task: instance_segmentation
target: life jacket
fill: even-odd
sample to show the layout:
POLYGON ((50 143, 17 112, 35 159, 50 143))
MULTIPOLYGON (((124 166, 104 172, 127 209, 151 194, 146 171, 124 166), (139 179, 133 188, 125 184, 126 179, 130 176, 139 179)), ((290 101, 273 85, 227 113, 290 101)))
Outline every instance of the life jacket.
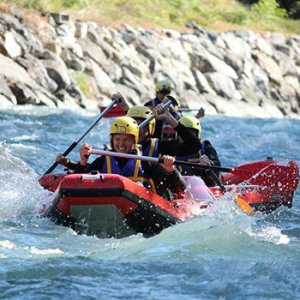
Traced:
MULTIPOLYGON (((182 156, 176 156, 176 160, 182 161, 193 162, 198 162, 200 157, 205 154, 205 145, 201 140, 201 145, 199 151, 188 155, 182 156)), ((192 168, 187 166, 177 166, 177 168, 180 172, 181 174, 185 175, 189 175, 193 174, 192 168)))
POLYGON ((155 97, 155 98, 151 100, 152 108, 153 110, 159 103, 160 105, 160 103, 157 97, 155 97))
MULTIPOLYGON (((105 160, 102 168, 99 172, 113 174, 118 174, 128 178, 136 182, 142 182, 143 186, 150 189, 155 192, 156 190, 152 179, 145 177, 144 170, 142 169, 141 160, 128 159, 122 169, 120 168, 116 157, 110 156, 105 156, 105 160)), ((141 150, 139 146, 136 146, 132 153, 132 154, 141 155, 141 150)), ((106 150, 112 151, 111 147, 106 145, 106 150)))
POLYGON ((158 154, 158 149, 159 139, 155 138, 150 138, 144 146, 142 152, 143 150, 143 155, 153 157, 158 157, 159 153, 158 154))

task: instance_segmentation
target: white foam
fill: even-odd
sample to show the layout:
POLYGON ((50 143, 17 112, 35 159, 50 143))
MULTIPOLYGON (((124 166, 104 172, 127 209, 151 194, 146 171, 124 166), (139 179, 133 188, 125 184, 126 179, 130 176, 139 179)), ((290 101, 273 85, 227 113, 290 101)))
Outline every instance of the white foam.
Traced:
POLYGON ((36 215, 43 199, 47 198, 49 193, 43 190, 38 183, 37 179, 37 175, 29 165, 19 158, 13 156, 4 142, 0 142, 0 203, 1 207, 0 214, 0 221, 2 220, 17 221, 27 216, 30 217, 36 215))
POLYGON ((16 247, 16 245, 10 241, 8 240, 3 240, 1 241, 0 242, 0 247, 7 249, 12 249, 16 247))
POLYGON ((62 254, 65 253, 61 250, 57 248, 53 249, 54 248, 46 249, 39 249, 35 247, 30 247, 28 248, 31 253, 37 255, 53 255, 62 254))
POLYGON ((255 237, 260 240, 272 243, 277 245, 284 244, 288 244, 290 241, 289 237, 287 235, 283 234, 279 228, 272 226, 267 226, 269 227, 261 228, 258 230, 252 231, 248 231, 248 234, 253 237, 255 237))

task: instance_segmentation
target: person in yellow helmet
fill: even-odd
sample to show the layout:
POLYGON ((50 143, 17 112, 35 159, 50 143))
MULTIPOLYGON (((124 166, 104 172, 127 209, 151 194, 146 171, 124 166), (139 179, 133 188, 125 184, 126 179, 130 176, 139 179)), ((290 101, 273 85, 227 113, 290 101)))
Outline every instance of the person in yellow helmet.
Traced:
MULTIPOLYGON (((148 125, 141 129, 139 135, 139 143, 142 147, 143 155, 148 156, 157 157, 164 154, 173 156, 180 155, 191 154, 195 152, 199 149, 200 145, 199 139, 192 134, 186 127, 181 124, 167 111, 160 111, 158 107, 156 118, 151 120, 148 125), (160 120, 172 127, 177 134, 181 137, 181 141, 178 140, 168 141, 152 137, 155 131, 156 119, 160 120)), ((133 106, 127 111, 127 115, 135 119, 139 125, 141 123, 152 115, 153 115, 153 111, 149 108, 144 106, 133 106)))
MULTIPOLYGON (((182 114, 179 108, 180 104, 178 100, 177 100, 172 96, 170 94, 172 90, 172 87, 170 81, 165 79, 165 80, 158 81, 156 85, 156 93, 155 98, 148 101, 143 105, 153 110, 155 110, 158 106, 162 104, 162 102, 168 99, 172 100, 172 105, 169 110, 174 117, 178 120, 182 117, 182 114)), ((157 138, 161 138, 162 134, 162 130, 164 126, 164 125, 163 121, 157 120, 155 130, 153 136, 153 137, 157 138)), ((201 107, 197 113, 196 117, 198 118, 202 118, 205 114, 205 110, 201 107)))
MULTIPOLYGON (((190 162, 194 162, 199 163, 205 165, 221 166, 221 164, 216 150, 208 140, 202 141, 201 138, 202 130, 200 122, 198 119, 192 116, 185 116, 180 119, 179 123, 186 127, 190 132, 192 134, 200 141, 200 146, 196 152, 192 154, 181 156, 177 156, 176 159, 190 162)), ((198 169, 187 167, 180 166, 179 169, 182 175, 194 175, 201 176, 202 178, 208 186, 215 186, 216 183, 213 177, 208 172, 198 169)))
MULTIPOLYGON (((171 101, 172 99, 172 107, 171 112, 176 119, 179 119, 181 115, 177 112, 177 108, 179 107, 179 103, 174 97, 169 95, 170 94, 172 89, 170 81, 165 79, 157 82, 155 92, 156 90, 156 93, 155 98, 148 101, 143 105, 153 110, 155 108, 164 101, 167 96, 171 101)), ((162 129, 163 123, 162 121, 158 120, 153 135, 153 137, 158 138, 160 138, 162 129)))
MULTIPOLYGON (((144 161, 132 159, 111 156, 107 155, 96 158, 92 163, 88 163, 88 160, 93 147, 90 144, 86 143, 80 147, 80 162, 74 165, 73 164, 74 173, 88 173, 92 171, 100 171, 100 173, 110 173, 122 175, 144 185, 145 187, 150 188, 162 196, 167 198, 174 193, 179 194, 184 193, 185 187, 185 183, 183 178, 173 165, 174 157, 168 156, 162 156, 163 163, 159 164, 155 164, 144 161)), ((129 154, 142 155, 138 146, 139 128, 137 123, 132 117, 124 116, 115 119, 112 123, 110 129, 110 145, 106 146, 106 150, 129 154)), ((63 158, 62 156, 58 162, 62 163, 63 158)))

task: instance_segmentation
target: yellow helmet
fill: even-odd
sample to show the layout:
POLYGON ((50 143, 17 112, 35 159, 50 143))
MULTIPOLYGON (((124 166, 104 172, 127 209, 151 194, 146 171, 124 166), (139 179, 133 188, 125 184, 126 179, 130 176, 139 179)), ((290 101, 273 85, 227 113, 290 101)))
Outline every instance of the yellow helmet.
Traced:
MULTIPOLYGON (((143 106, 133 106, 128 110, 127 115, 128 116, 134 119, 138 118, 142 119, 146 119, 151 115, 153 114, 152 110, 150 108, 143 106)), ((155 125, 156 121, 154 117, 148 124, 149 132, 150 135, 153 135, 155 130, 155 125)))
POLYGON ((171 91, 171 85, 169 81, 167 80, 161 80, 163 81, 159 81, 156 85, 156 92, 160 92, 162 93, 169 94, 171 91))
POLYGON ((111 125, 110 130, 110 135, 117 134, 126 134, 133 135, 135 139, 135 143, 137 144, 138 143, 139 133, 139 128, 137 122, 132 118, 128 116, 124 116, 122 117, 116 118, 111 125))
POLYGON ((173 104, 174 108, 178 109, 180 106, 180 102, 179 104, 178 100, 176 100, 173 96, 169 95, 168 95, 164 98, 167 100, 171 100, 172 102, 172 106, 173 104))
POLYGON ((198 138, 202 137, 201 136, 201 128, 200 121, 196 118, 192 116, 187 116, 179 119, 179 123, 180 123, 184 126, 188 128, 194 129, 197 130, 198 134, 198 138))

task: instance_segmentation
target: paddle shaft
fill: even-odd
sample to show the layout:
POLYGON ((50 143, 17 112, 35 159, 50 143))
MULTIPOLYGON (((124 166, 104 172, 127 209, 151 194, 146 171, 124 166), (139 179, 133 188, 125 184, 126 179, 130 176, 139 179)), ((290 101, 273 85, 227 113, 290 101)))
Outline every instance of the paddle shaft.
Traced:
POLYGON ((185 108, 178 108, 177 110, 181 112, 190 112, 197 111, 197 113, 200 109, 201 108, 197 109, 185 108))
MULTIPOLYGON (((153 114, 151 115, 141 123, 140 122, 139 127, 140 129, 146 126, 151 120, 155 118, 155 114, 153 114)), ((163 103, 162 102, 163 108, 164 110, 172 105, 172 100, 168 100, 167 102, 163 103)))
MULTIPOLYGON (((162 162, 159 158, 146 156, 130 154, 125 153, 115 152, 103 150, 93 150, 92 149, 91 154, 97 155, 101 155, 112 156, 130 159, 142 160, 156 163, 160 163, 162 162)), ((217 171, 229 172, 233 169, 229 168, 226 168, 215 166, 204 165, 195 163, 193 163, 182 161, 175 160, 173 165, 180 165, 203 169, 209 169, 217 171)))
MULTIPOLYGON (((120 100, 113 100, 103 111, 98 117, 90 126, 86 132, 76 141, 75 141, 64 151, 63 156, 67 156, 80 142, 95 126, 103 117, 113 106, 115 104, 120 100)), ((58 165, 57 161, 56 163, 55 161, 51 166, 43 175, 45 175, 51 173, 58 165)))

